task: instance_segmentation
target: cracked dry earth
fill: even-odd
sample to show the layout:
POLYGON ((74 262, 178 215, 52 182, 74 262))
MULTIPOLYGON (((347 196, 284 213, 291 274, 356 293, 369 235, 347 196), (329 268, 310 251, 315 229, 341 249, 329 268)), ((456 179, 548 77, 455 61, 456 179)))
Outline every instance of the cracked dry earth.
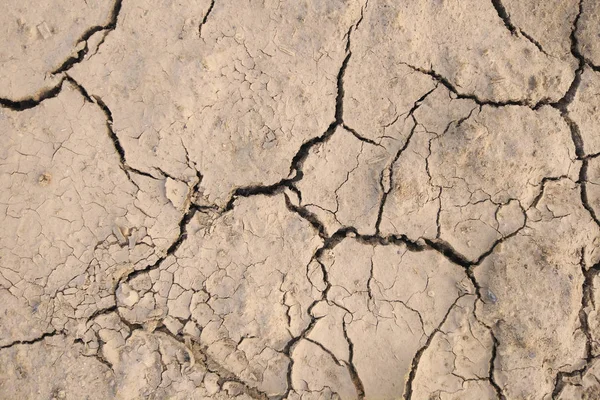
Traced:
POLYGON ((559 399, 600 399, 600 0, 284 0, 48 0, 43 2, 4 0, 0 6, 0 128, 3 142, 0 149, 0 398, 5 399, 559 399))

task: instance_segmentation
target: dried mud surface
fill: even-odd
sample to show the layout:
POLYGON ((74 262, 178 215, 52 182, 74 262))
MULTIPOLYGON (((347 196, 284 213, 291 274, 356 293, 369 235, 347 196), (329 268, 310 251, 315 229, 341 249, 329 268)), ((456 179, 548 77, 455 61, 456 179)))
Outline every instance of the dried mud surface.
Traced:
POLYGON ((0 132, 0 224, 0 399, 442 399, 600 399, 600 256, 600 2, 595 0, 305 0, 297 1, 247 0, 55 0, 38 2, 6 0, 0 5, 0 132))

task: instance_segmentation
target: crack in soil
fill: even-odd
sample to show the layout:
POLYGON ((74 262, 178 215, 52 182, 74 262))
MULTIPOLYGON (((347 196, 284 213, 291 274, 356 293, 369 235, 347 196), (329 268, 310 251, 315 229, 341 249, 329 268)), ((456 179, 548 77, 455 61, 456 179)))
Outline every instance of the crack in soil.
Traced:
MULTIPOLYGON (((379 185, 382 189, 374 235, 362 235, 353 227, 344 227, 328 236, 324 225, 316 215, 299 205, 295 205, 286 190, 295 193, 301 201, 302 195, 295 185, 303 178, 303 167, 311 149, 316 145, 327 142, 339 126, 346 129, 362 142, 377 146, 381 144, 364 137, 344 123, 344 77, 352 55, 351 36, 358 28, 369 3, 364 3, 358 20, 346 33, 345 55, 336 77, 337 89, 333 120, 324 133, 303 143, 291 160, 289 176, 272 185, 257 185, 234 188, 225 207, 207 206, 220 216, 234 209, 236 199, 240 197, 284 195, 287 209, 309 222, 324 242, 310 259, 320 265, 326 286, 319 299, 313 301, 307 310, 311 320, 301 334, 291 339, 282 352, 289 360, 287 375, 287 391, 281 398, 288 396, 292 390, 293 350, 300 340, 304 339, 318 346, 331 356, 337 364, 346 366, 359 398, 365 399, 365 389, 354 362, 354 344, 348 334, 346 320, 342 321, 343 333, 349 349, 348 362, 338 360, 332 352, 320 343, 308 337, 319 318, 313 316, 312 311, 319 302, 326 301, 331 284, 321 257, 325 251, 333 248, 348 237, 363 243, 375 245, 405 245, 409 251, 419 252, 431 249, 442 255, 451 262, 462 267, 466 275, 474 287, 478 302, 482 300, 482 289, 475 277, 474 270, 505 241, 519 234, 527 225, 527 210, 521 209, 525 217, 522 226, 494 242, 487 250, 474 260, 470 260, 439 237, 439 207, 438 214, 438 238, 413 241, 403 235, 380 236, 380 225, 387 197, 392 189, 385 190, 384 172, 388 172, 390 187, 393 181, 393 167, 408 147, 418 125, 414 113, 437 86, 416 100, 406 118, 412 118, 413 126, 404 144, 396 153, 388 168, 380 173, 379 185)), ((472 100, 481 107, 525 106, 537 111, 543 104, 558 109, 569 128, 577 157, 582 163, 579 178, 581 203, 599 227, 600 222, 588 199, 587 186, 588 162, 599 154, 585 155, 580 129, 569 115, 568 106, 572 103, 581 82, 581 76, 586 65, 597 70, 579 51, 577 37, 578 23, 582 14, 581 0, 571 33, 571 53, 579 62, 573 81, 564 96, 557 103, 543 100, 533 105, 524 100, 498 102, 479 99, 476 95, 460 93, 448 80, 432 69, 424 69, 405 64, 415 71, 428 75, 459 98, 472 100)), ((91 94, 67 73, 70 68, 83 61, 89 50, 87 42, 93 34, 103 31, 107 34, 116 28, 123 0, 116 0, 107 25, 90 27, 79 39, 78 44, 85 41, 85 47, 51 73, 64 75, 59 84, 33 97, 19 101, 0 99, 0 106, 16 111, 23 111, 40 105, 44 100, 58 96, 66 82, 74 87, 85 100, 98 106, 105 116, 107 132, 118 155, 120 167, 134 185, 140 189, 130 175, 135 174, 158 180, 153 174, 129 167, 125 151, 113 126, 113 115, 108 105, 98 96, 91 94)), ((131 323, 121 316, 116 296, 117 289, 137 276, 159 268, 167 258, 174 255, 188 236, 188 225, 197 213, 205 211, 206 207, 195 204, 194 199, 199 192, 203 177, 198 170, 196 179, 188 194, 185 209, 178 224, 179 235, 156 262, 141 269, 129 272, 117 281, 113 291, 114 305, 94 311, 86 322, 114 312, 129 329, 131 334, 134 330, 144 329, 142 325, 131 323)), ((593 279, 599 269, 597 265, 586 269, 582 261, 581 268, 584 279, 579 317, 581 328, 586 337, 586 366, 573 372, 557 372, 552 398, 559 396, 566 384, 565 377, 583 376, 592 361, 592 339, 586 310, 593 304, 593 279)), ((407 400, 412 399, 414 382, 421 359, 443 327, 458 301, 468 294, 461 294, 453 302, 438 325, 412 359, 403 397, 407 400)), ((506 399, 503 389, 497 382, 495 369, 500 343, 494 333, 494 328, 482 323, 490 333, 493 342, 487 377, 499 400, 506 399)), ((239 377, 222 367, 210 369, 207 365, 208 370, 219 375, 219 386, 229 380, 242 384, 247 395, 257 399, 267 399, 267 394, 249 386, 239 377)), ((521 34, 541 51, 545 53, 540 44, 513 24, 501 0, 491 0, 498 15, 513 35, 521 34)), ((21 344, 32 344, 66 332, 54 330, 33 339, 16 341, 0 347, 4 349, 21 344)), ((539 193, 530 207, 535 207, 543 196, 546 183, 569 178, 563 176, 542 178, 539 193)), ((161 325, 156 331, 164 333, 187 346, 186 336, 173 334, 161 325)), ((202 28, 216 4, 213 0, 198 27, 198 36, 202 38, 202 28)), ((102 353, 102 340, 98 337, 100 345, 96 356, 98 360, 113 369, 102 353)), ((206 361, 210 358, 199 342, 194 350, 206 361)), ((373 264, 368 284, 370 298, 370 283, 373 276, 373 264)), ((171 177, 159 169, 161 177, 171 177)), ((217 365, 215 360, 205 363, 217 365)))
POLYGON ((77 46, 81 42, 85 43, 83 48, 77 52, 76 56, 71 56, 58 67, 49 74, 53 75, 61 74, 68 71, 75 65, 83 61, 89 50, 87 41, 96 33, 104 31, 105 33, 104 37, 99 44, 98 47, 103 43, 108 33, 116 28, 119 16, 122 6, 122 0, 115 0, 114 5, 109 18, 109 22, 107 24, 100 26, 94 26, 85 31, 81 36, 77 42, 77 46))
POLYGON ((36 107, 45 100, 56 97, 62 91, 62 86, 65 80, 73 82, 72 78, 65 75, 73 66, 83 61, 89 50, 87 41, 96 33, 104 31, 106 33, 104 37, 98 45, 98 47, 102 44, 108 33, 116 29, 118 19, 122 6, 122 0, 115 0, 108 23, 102 26, 94 26, 85 31, 79 39, 75 47, 84 41, 85 44, 83 49, 79 50, 75 56, 71 56, 58 67, 49 73, 52 75, 58 75, 63 74, 63 78, 58 82, 56 86, 42 90, 37 94, 30 97, 19 100, 13 100, 4 98, 0 98, 0 106, 7 108, 14 111, 22 111, 36 107))
POLYGON ((504 24, 511 34, 517 36, 520 34, 524 37, 539 49, 544 54, 548 55, 544 50, 539 42, 534 39, 533 37, 522 30, 516 27, 512 22, 509 14, 503 4, 501 0, 491 0, 492 4, 494 7, 498 15, 502 20, 504 24))

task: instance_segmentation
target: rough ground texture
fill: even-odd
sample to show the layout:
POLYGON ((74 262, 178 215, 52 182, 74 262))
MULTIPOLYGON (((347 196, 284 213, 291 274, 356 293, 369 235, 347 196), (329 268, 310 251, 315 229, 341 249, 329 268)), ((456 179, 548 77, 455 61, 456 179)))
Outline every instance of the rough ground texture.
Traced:
POLYGON ((0 185, 0 399, 403 399, 407 400, 496 399, 600 399, 600 2, 596 0, 297 0, 140 0, 4 1, 0 6, 0 185))

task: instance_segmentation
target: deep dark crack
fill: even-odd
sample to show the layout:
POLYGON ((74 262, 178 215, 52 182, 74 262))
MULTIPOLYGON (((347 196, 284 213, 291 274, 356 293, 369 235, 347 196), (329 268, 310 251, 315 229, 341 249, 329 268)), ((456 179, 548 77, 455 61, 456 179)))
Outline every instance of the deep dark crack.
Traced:
POLYGON ((122 6, 122 0, 115 0, 115 2, 108 21, 105 25, 94 26, 85 31, 81 36, 77 42, 77 44, 84 42, 84 47, 75 54, 77 55, 71 56, 58 67, 51 72, 52 75, 63 73, 68 71, 75 65, 83 61, 89 50, 87 41, 96 33, 105 31, 105 35, 116 28, 119 16, 122 6))
POLYGON ((343 333, 345 338, 348 344, 349 352, 349 357, 348 368, 351 378, 356 390, 358 395, 358 399, 365 399, 365 392, 364 385, 353 362, 354 358, 354 344, 350 338, 347 331, 347 325, 345 321, 342 321, 343 333))
POLYGON ((53 331, 45 333, 40 336, 33 339, 25 340, 17 340, 2 346, 0 346, 0 349, 4 349, 12 347, 16 345, 28 345, 40 342, 46 339, 47 338, 59 335, 63 335, 65 333, 62 331, 53 330, 53 331))
POLYGON ((32 97, 17 101, 9 100, 11 99, 0 98, 0 106, 1 106, 14 111, 22 111, 36 107, 42 103, 45 100, 56 97, 61 91, 64 80, 63 78, 56 86, 46 90, 44 90, 32 97))
MULTIPOLYGON (((115 0, 108 23, 102 26, 94 26, 85 31, 80 38, 77 43, 85 42, 84 48, 78 51, 76 55, 71 56, 58 67, 49 73, 52 75, 58 75, 67 72, 75 65, 83 61, 89 50, 87 40, 96 33, 102 31, 110 32, 116 28, 118 18, 122 5, 122 0, 115 0)), ((16 111, 22 111, 33 108, 41 104, 44 100, 56 97, 61 91, 65 79, 73 82, 72 78, 64 76, 56 86, 39 91, 36 95, 19 100, 13 100, 4 98, 0 98, 0 106, 16 111)))
POLYGON ((198 34, 201 39, 202 37, 202 28, 207 21, 209 16, 213 9, 215 4, 215 0, 211 0, 211 3, 208 9, 198 27, 198 34))
POLYGON ((511 34, 517 36, 520 34, 524 37, 539 49, 542 53, 547 54, 542 47, 540 43, 533 38, 533 37, 514 25, 511 20, 510 15, 507 11, 503 4, 501 0, 491 0, 492 4, 494 7, 498 15, 502 20, 504 24, 511 34))
POLYGON ((581 82, 581 76, 586 65, 586 61, 579 49, 577 36, 578 26, 583 10, 583 0, 580 0, 578 13, 574 21, 570 36, 572 55, 579 60, 579 65, 575 72, 575 76, 573 81, 565 95, 557 102, 550 104, 553 107, 560 111, 561 115, 568 126, 569 127, 577 158, 581 160, 582 164, 580 171, 578 182, 580 189, 580 196, 582 205, 588 212, 597 225, 600 226, 600 221, 594 209, 589 202, 587 190, 587 174, 590 157, 586 157, 584 145, 579 126, 570 117, 568 107, 574 99, 581 82))

